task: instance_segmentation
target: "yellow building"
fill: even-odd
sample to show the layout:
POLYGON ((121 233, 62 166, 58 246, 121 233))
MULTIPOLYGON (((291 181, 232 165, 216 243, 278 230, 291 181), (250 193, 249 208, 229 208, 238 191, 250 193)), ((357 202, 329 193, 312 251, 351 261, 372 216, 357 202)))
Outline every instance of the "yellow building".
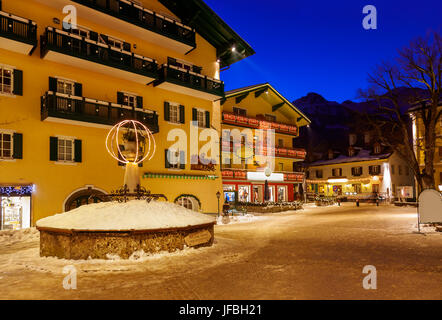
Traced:
POLYGON ((313 199, 318 196, 333 196, 350 200, 363 200, 374 199, 379 196, 387 200, 392 200, 400 198, 414 198, 414 187, 413 174, 406 162, 396 154, 383 147, 378 143, 374 143, 372 148, 362 148, 351 145, 351 143, 347 154, 337 154, 333 151, 329 149, 326 159, 319 160, 309 164, 306 180, 308 198, 313 199))
MULTIPOLYGON (((423 124, 420 112, 421 106, 417 106, 410 109, 409 111, 412 116, 413 121, 412 128, 413 132, 414 148, 421 171, 425 166, 424 159, 424 151, 423 144, 425 137, 424 125, 423 124)), ((440 117, 437 124, 435 129, 437 138, 436 141, 436 147, 433 164, 434 164, 434 176, 436 188, 438 188, 442 193, 442 117, 440 117)), ((438 109, 439 113, 442 109, 442 105, 440 105, 438 109)))
POLYGON ((223 118, 222 122, 223 134, 221 156, 224 196, 227 201, 234 201, 235 197, 241 202, 262 202, 266 200, 273 202, 281 202, 294 201, 301 196, 304 179, 304 174, 298 170, 297 165, 306 158, 306 150, 293 147, 295 139, 299 136, 299 128, 310 124, 310 120, 298 109, 269 84, 265 83, 229 91, 221 101, 223 118), (266 130, 273 129, 275 133, 268 140, 266 130), (267 180, 269 194, 265 198, 265 184, 267 180))
POLYGON ((166 159, 167 150, 172 143, 167 141, 168 131, 179 128, 189 133, 193 119, 199 127, 220 129, 220 102, 214 102, 224 96, 224 83, 220 81, 220 69, 254 53, 252 48, 233 31, 201 0, 176 1, 166 0, 71 0, 29 0, 25 1, 3 0, 0 4, 0 197, 2 205, 2 229, 28 227, 41 218, 74 208, 87 202, 90 195, 110 192, 123 184, 124 168, 106 153, 105 142, 106 134, 113 125, 124 119, 137 119, 153 130, 157 146, 157 152, 152 160, 144 163, 142 185, 154 193, 164 193, 169 200, 204 213, 217 211, 216 192, 223 190, 219 165, 209 169, 190 165, 190 152, 180 152, 178 164, 171 165, 166 159), (71 26, 77 18, 77 28, 71 26))

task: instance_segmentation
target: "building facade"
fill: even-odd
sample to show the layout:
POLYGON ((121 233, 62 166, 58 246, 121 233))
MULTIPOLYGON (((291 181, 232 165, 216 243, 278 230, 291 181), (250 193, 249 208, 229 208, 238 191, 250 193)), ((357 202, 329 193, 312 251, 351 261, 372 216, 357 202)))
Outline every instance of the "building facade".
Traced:
POLYGON ((187 140, 190 144, 190 131, 211 128, 220 129, 220 102, 215 102, 224 96, 224 84, 220 79, 220 69, 254 53, 250 46, 225 24, 203 1, 193 0, 178 2, 166 0, 142 0, 138 1, 116 0, 55 0, 51 1, 35 0, 20 1, 4 0, 0 2, 0 189, 2 229, 15 229, 32 226, 41 218, 75 208, 94 199, 91 195, 108 193, 123 185, 124 167, 106 153, 105 142, 107 133, 112 126, 126 118, 141 121, 154 133, 157 149, 152 160, 144 163, 141 169, 142 185, 154 193, 165 194, 168 200, 201 212, 217 212, 216 192, 222 190, 221 171, 218 165, 209 168, 190 165, 191 154, 186 150, 169 150, 171 143, 167 138, 171 129, 180 129, 187 133, 187 140), (171 151, 178 156, 178 161, 172 165, 167 156, 171 151))
POLYGON ((232 202, 236 200, 240 202, 289 202, 301 199, 303 192, 304 175, 298 168, 300 162, 305 159, 306 153, 304 149, 293 147, 294 141, 298 136, 300 127, 309 125, 310 121, 307 117, 268 83, 226 92, 225 98, 221 100, 223 137, 221 145, 221 159, 224 197, 227 202, 232 202), (275 133, 268 137, 268 130, 272 130, 275 133))
POLYGON ((357 140, 356 134, 350 134, 348 152, 339 154, 335 150, 330 149, 323 159, 310 163, 308 167, 306 180, 308 197, 312 199, 319 196, 331 196, 353 200, 366 200, 373 199, 380 197, 389 201, 401 199, 410 199, 415 198, 414 185, 414 176, 411 170, 405 161, 396 154, 392 152, 378 142, 372 143, 366 140, 363 146, 358 147, 356 144, 357 140))

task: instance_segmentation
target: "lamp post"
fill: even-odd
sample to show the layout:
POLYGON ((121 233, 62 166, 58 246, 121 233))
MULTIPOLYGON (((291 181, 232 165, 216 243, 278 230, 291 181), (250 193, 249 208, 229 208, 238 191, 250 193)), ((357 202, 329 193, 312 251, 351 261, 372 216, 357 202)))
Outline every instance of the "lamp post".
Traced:
POLYGON ((220 204, 219 202, 221 194, 218 190, 216 194, 218 201, 218 218, 220 214, 220 204))

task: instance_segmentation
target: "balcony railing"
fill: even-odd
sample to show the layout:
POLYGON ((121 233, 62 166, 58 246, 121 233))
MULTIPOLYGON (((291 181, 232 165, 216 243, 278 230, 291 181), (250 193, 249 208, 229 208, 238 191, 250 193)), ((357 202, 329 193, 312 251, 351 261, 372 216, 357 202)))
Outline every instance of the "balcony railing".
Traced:
POLYGON ((161 15, 127 0, 72 0, 72 1, 99 11, 140 27, 180 42, 195 48, 196 46, 196 41, 195 30, 188 26, 184 25, 179 22, 161 15))
POLYGON ((41 120, 43 121, 48 118, 56 118, 91 123, 108 126, 112 126, 121 121, 126 119, 137 120, 144 124, 154 133, 159 132, 158 119, 158 114, 154 111, 142 109, 137 110, 135 108, 110 102, 100 101, 87 98, 74 96, 48 91, 41 99, 41 120))
POLYGON ((239 126, 260 129, 272 129, 276 131, 274 132, 298 136, 298 126, 294 125, 271 121, 266 120, 262 117, 255 117, 257 118, 246 116, 242 116, 227 112, 223 112, 223 122, 227 124, 231 124, 239 126))
POLYGON ((42 58, 46 56, 49 51, 53 51, 110 67, 133 73, 150 78, 156 79, 158 77, 157 72, 157 64, 155 60, 145 57, 104 44, 60 30, 48 27, 41 38, 41 54, 42 58))
POLYGON ((37 46, 37 24, 31 20, 23 18, 7 13, 0 11, 0 37, 4 37, 13 40, 26 43, 35 47, 37 46))
POLYGON ((164 64, 159 71, 159 78, 157 81, 156 85, 159 85, 164 82, 168 82, 191 89, 196 90, 215 96, 220 97, 224 96, 224 82, 219 80, 214 79, 191 71, 167 64, 164 64))
MULTIPOLYGON (((274 147, 269 147, 265 145, 256 147, 256 144, 250 143, 235 143, 235 148, 240 148, 244 146, 248 148, 252 148, 255 155, 265 156, 269 156, 273 155, 280 158, 289 158, 293 159, 304 160, 306 156, 306 150, 299 148, 274 147)), ((232 152, 234 143, 227 141, 221 141, 222 148, 222 152, 232 152)))
MULTIPOLYGON (((223 168, 221 172, 222 174, 223 179, 248 180, 247 179, 247 170, 242 170, 227 168, 223 168)), ((284 181, 293 182, 303 182, 304 180, 304 173, 300 172, 274 172, 277 173, 283 173, 284 175, 284 181)))

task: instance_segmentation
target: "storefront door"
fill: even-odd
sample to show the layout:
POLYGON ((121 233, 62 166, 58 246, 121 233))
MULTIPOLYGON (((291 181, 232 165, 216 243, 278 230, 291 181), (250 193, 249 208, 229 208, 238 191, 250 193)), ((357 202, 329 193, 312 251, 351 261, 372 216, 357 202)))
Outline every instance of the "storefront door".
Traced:
POLYGON ((8 197, 2 196, 4 197, 0 197, 0 230, 18 230, 30 227, 31 217, 31 196, 12 196, 8 197))
POLYGON ((253 188, 253 202, 260 203, 264 202, 263 201, 263 186, 261 185, 254 185, 253 188))

